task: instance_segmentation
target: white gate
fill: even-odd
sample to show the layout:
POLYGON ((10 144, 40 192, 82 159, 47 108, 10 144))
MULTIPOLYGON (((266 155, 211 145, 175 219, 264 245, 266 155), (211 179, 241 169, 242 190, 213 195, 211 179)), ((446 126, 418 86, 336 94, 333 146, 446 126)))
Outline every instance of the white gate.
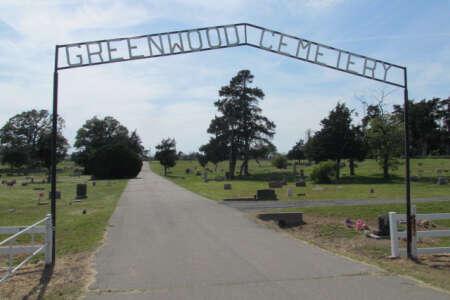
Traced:
MULTIPOLYGON (((450 230, 438 230, 416 231, 415 228, 415 224, 413 224, 412 254, 415 257, 419 254, 450 253, 450 247, 441 247, 419 248, 418 249, 416 244, 417 238, 428 237, 450 237, 450 230)), ((399 222, 406 222, 406 214, 398 214, 394 212, 389 212, 390 235, 391 247, 391 257, 399 257, 406 253, 405 249, 399 247, 399 238, 406 238, 406 231, 398 231, 398 226, 399 222)), ((421 214, 416 214, 415 206, 413 206, 412 215, 412 220, 418 221, 423 220, 435 220, 450 219, 450 213, 421 214)))
POLYGON ((45 218, 27 227, 21 226, 0 227, 0 234, 11 234, 13 235, 0 242, 0 257, 6 257, 7 263, 6 273, 0 277, 0 283, 5 281, 21 267, 29 261, 33 257, 41 252, 45 252, 45 264, 48 265, 52 263, 52 231, 51 216, 49 213, 45 218), (20 236, 26 234, 31 235, 31 245, 16 245, 16 239, 20 236), (13 260, 14 256, 20 254, 31 254, 15 266, 14 265, 13 260), (35 234, 44 234, 44 244, 35 244, 35 234))

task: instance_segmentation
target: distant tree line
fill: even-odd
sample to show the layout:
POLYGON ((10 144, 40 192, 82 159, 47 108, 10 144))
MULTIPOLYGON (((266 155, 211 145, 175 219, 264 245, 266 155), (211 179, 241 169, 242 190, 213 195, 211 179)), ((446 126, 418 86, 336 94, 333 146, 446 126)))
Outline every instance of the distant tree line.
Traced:
MULTIPOLYGON (((289 159, 301 160, 306 159, 317 162, 331 160, 335 162, 335 175, 338 180, 340 176, 341 161, 345 159, 349 162, 350 175, 355 175, 355 162, 368 158, 373 158, 378 161, 385 178, 389 177, 390 171, 398 166, 400 157, 404 154, 403 140, 404 136, 404 115, 403 106, 394 105, 392 112, 386 112, 382 100, 377 105, 367 105, 366 114, 359 125, 353 125, 352 112, 345 104, 338 103, 328 116, 321 121, 321 128, 308 138, 306 142, 302 140, 296 143, 288 153, 289 159)), ((409 117, 411 141, 411 154, 415 156, 436 155, 450 155, 450 100, 434 98, 430 100, 423 100, 418 102, 410 101, 410 112, 409 117)))
MULTIPOLYGON (((140 170, 146 153, 139 137, 135 131, 131 132, 112 117, 99 118, 94 117, 88 121, 78 130, 74 145, 76 150, 71 157, 77 164, 83 167, 86 174, 91 174, 99 178, 126 178, 135 177, 140 170)), ((39 110, 33 109, 16 115, 9 119, 0 130, 0 154, 2 164, 8 164, 12 169, 45 167, 50 174, 51 163, 52 117, 47 110, 39 110)), ((67 158, 69 145, 62 133, 65 122, 60 116, 58 120, 57 145, 57 163, 67 158)))

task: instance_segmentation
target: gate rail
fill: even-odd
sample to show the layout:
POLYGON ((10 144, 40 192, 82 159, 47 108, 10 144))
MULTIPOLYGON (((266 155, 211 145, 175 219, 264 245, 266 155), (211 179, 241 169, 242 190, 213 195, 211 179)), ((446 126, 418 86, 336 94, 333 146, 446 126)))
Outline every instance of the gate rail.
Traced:
MULTIPOLYGON (((412 244, 412 253, 415 258, 419 254, 450 253, 450 247, 439 247, 417 248, 417 238, 428 237, 450 237, 450 229, 442 230, 438 230, 416 231, 415 222, 421 220, 437 220, 450 219, 450 213, 419 214, 416 214, 416 209, 413 205, 412 214, 413 225, 412 244)), ((391 257, 399 257, 405 254, 405 249, 399 247, 399 238, 406 238, 406 231, 398 231, 398 223, 406 220, 406 214, 398 214, 394 212, 389 212, 390 239, 391 249, 391 257)))
POLYGON ((48 265, 52 263, 52 225, 51 214, 48 214, 45 218, 27 227, 21 226, 16 226, 0 227, 0 234, 11 234, 13 235, 0 242, 0 256, 7 256, 7 268, 6 273, 0 277, 0 283, 4 282, 11 276, 21 267, 24 265, 36 255, 41 252, 45 252, 45 264, 48 265), (31 245, 15 245, 17 237, 26 234, 31 235, 31 245), (31 254, 19 263, 18 265, 14 266, 13 261, 13 256, 20 254, 31 254), (44 234, 44 244, 35 244, 35 234, 44 234))

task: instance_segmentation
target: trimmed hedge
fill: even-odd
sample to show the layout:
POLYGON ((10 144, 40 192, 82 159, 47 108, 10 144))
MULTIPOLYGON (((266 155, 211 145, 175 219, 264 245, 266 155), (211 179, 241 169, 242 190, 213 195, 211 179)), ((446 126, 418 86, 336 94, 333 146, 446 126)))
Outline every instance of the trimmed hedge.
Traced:
POLYGON ((89 170, 92 175, 99 179, 112 179, 133 178, 137 176, 142 167, 142 161, 138 154, 133 151, 123 144, 113 144, 104 146, 94 153, 91 159, 89 159, 89 170))

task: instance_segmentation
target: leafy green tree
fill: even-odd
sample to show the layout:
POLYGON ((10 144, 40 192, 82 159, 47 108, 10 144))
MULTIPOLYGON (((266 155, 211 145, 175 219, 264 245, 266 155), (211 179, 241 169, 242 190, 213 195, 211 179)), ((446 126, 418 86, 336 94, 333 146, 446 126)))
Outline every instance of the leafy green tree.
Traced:
POLYGON ((292 148, 287 154, 287 158, 291 160, 297 160, 300 164, 300 161, 305 159, 306 158, 305 153, 305 145, 303 140, 301 138, 292 148))
MULTIPOLYGON (((4 159, 15 165, 15 167, 26 165, 33 167, 45 164, 45 161, 41 160, 39 153, 40 149, 40 141, 42 140, 52 132, 52 118, 47 110, 39 110, 33 109, 16 115, 9 119, 6 123, 0 130, 0 151, 4 159)), ((64 121, 60 116, 58 119, 58 136, 63 138, 62 134, 62 130, 64 126, 64 121)))
POLYGON ((89 158, 89 168, 94 176, 99 179, 112 179, 135 178, 138 174, 142 167, 142 159, 134 150, 124 143, 112 143, 101 147, 89 158))
POLYGON ((215 171, 217 171, 217 167, 218 163, 227 159, 227 155, 226 154, 228 151, 226 143, 216 138, 210 138, 209 142, 206 144, 201 146, 199 150, 206 156, 207 161, 213 163, 215 167, 215 171))
MULTIPOLYGON (((42 135, 38 142, 38 151, 37 155, 43 166, 48 170, 48 174, 50 174, 51 168, 51 153, 52 133, 42 135)), ((69 146, 68 141, 61 135, 57 135, 56 144, 56 159, 57 163, 61 162, 66 158, 69 146)))
POLYGON ((367 141, 364 133, 362 130, 361 126, 351 126, 352 133, 351 137, 349 141, 350 144, 348 148, 348 152, 349 166, 350 175, 355 175, 355 161, 361 161, 365 159, 367 155, 368 151, 367 141))
POLYGON ((239 155, 243 161, 240 172, 241 175, 248 175, 248 162, 250 158, 250 152, 253 145, 258 142, 269 142, 274 134, 275 124, 267 118, 261 114, 262 110, 259 106, 259 101, 264 98, 264 93, 259 87, 248 87, 253 81, 254 77, 249 70, 241 70, 233 77, 228 85, 222 87, 219 91, 220 99, 214 103, 220 114, 213 119, 208 129, 208 133, 215 135, 215 138, 226 144, 229 152, 229 169, 230 179, 234 178, 236 163, 239 155))
POLYGON ((168 139, 163 139, 160 144, 159 143, 156 147, 155 159, 159 161, 160 163, 164 168, 164 177, 165 175, 166 177, 168 168, 174 167, 175 166, 178 159, 176 148, 176 143, 175 139, 171 138, 166 138, 168 139))
POLYGON ((77 132, 74 145, 78 150, 78 151, 72 154, 72 159, 78 164, 84 167, 86 173, 90 173, 89 166, 89 162, 91 159, 99 149, 107 145, 120 144, 124 145, 143 159, 144 155, 144 148, 140 139, 135 130, 130 135, 127 128, 114 118, 109 116, 102 119, 95 116, 85 122, 85 123, 77 132))
POLYGON ((11 169, 15 169, 14 168, 18 169, 23 166, 28 164, 29 160, 29 156, 26 150, 18 148, 19 147, 16 147, 12 148, 6 148, 2 150, 2 161, 1 159, 2 164, 9 164, 11 169))
POLYGON ((208 163, 208 159, 207 155, 199 153, 197 155, 197 160, 201 167, 204 168, 206 167, 208 163))
POLYGON ((263 143, 255 143, 250 150, 250 157, 254 159, 259 166, 260 164, 260 160, 264 159, 268 159, 271 154, 276 154, 277 150, 276 146, 270 142, 265 142, 263 143))
MULTIPOLYGON (((410 100, 409 103, 409 123, 411 142, 411 155, 421 155, 423 156, 432 154, 434 152, 440 152, 441 148, 441 136, 443 132, 441 129, 444 113, 441 106, 441 99, 437 98, 435 98, 428 100, 424 99, 417 102, 410 100)), ((403 121, 404 110, 402 105, 394 105, 394 110, 393 115, 397 117, 399 121, 403 121)))
POLYGON ((395 169, 399 163, 397 159, 402 153, 402 146, 403 136, 402 123, 394 116, 390 114, 385 114, 381 116, 372 118, 368 124, 367 135, 367 139, 370 151, 377 160, 383 171, 384 178, 389 178, 389 169, 395 169))
POLYGON ((351 110, 344 104, 338 103, 334 109, 329 114, 329 116, 321 121, 322 127, 320 131, 316 132, 314 136, 309 139, 307 144, 305 147, 305 152, 309 158, 317 162, 330 159, 336 161, 336 179, 339 180, 340 176, 340 165, 342 159, 349 158, 353 155, 351 151, 355 143, 355 133, 351 125, 351 110))

